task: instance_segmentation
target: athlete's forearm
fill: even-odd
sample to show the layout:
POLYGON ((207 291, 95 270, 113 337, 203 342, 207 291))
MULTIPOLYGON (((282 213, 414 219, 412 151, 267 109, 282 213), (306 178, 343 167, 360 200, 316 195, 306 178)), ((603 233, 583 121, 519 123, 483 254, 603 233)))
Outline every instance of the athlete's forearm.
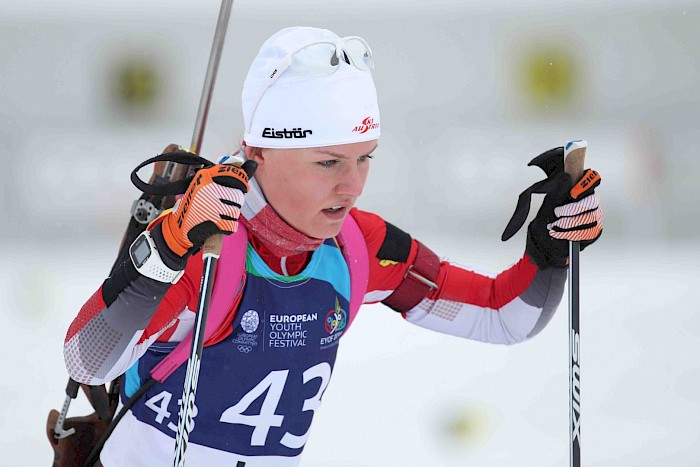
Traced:
POLYGON ((85 304, 69 328, 64 345, 64 358, 69 373, 74 380, 89 384, 98 384, 113 379, 128 369, 177 315, 184 306, 182 291, 174 290, 169 294, 169 290, 176 288, 182 289, 189 280, 184 281, 180 287, 141 276, 135 269, 131 261, 126 259, 85 304), (158 322, 158 329, 154 329, 153 322, 158 322))
POLYGON ((438 289, 432 292, 420 303, 405 314, 407 320, 417 325, 444 333, 491 343, 512 344, 524 341, 539 333, 551 319, 562 298, 567 272, 565 268, 550 268, 541 271, 525 255, 521 260, 495 277, 479 273, 458 264, 442 261, 438 282, 438 289))

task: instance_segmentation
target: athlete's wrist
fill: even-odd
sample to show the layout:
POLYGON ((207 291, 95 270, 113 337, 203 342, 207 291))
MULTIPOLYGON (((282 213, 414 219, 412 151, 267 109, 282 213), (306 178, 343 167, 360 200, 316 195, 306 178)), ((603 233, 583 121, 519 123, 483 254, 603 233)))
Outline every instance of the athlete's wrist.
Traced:
POLYGON ((186 263, 186 259, 178 257, 168 249, 162 237, 160 230, 160 224, 151 231, 147 230, 141 233, 129 247, 129 255, 131 263, 139 275, 164 283, 175 283, 182 277, 186 263), (151 235, 154 234, 155 238, 151 235))
POLYGON ((164 246, 166 246, 168 251, 179 258, 187 257, 190 250, 193 246, 192 243, 184 243, 181 238, 177 234, 178 230, 175 224, 177 223, 175 212, 170 212, 157 227, 160 227, 160 237, 164 246))
POLYGON ((157 224, 150 232, 152 238, 156 247, 158 250, 165 265, 172 269, 179 270, 184 269, 191 253, 187 250, 184 255, 180 255, 173 251, 167 242, 163 233, 164 223, 169 219, 165 218, 163 222, 157 224))

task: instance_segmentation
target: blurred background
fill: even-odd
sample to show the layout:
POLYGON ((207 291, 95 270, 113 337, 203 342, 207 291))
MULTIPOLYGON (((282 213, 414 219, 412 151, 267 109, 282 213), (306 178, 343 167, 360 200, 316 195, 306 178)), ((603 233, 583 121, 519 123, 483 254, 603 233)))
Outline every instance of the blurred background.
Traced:
MULTIPOLYGON (((263 41, 283 26, 307 25, 364 37, 373 48, 383 136, 360 207, 376 212, 451 259, 494 274, 518 260, 524 248, 524 231, 505 244, 499 240, 520 192, 543 175, 526 163, 541 152, 575 138, 589 141, 587 164, 601 172, 605 220, 605 236, 582 256, 582 457, 585 466, 698 466, 700 439, 700 300, 692 291, 700 279, 699 210, 700 138, 700 7, 697 2, 669 0, 526 0, 401 2, 386 0, 344 2, 236 0, 233 9, 202 152, 210 160, 236 149, 243 135, 239 94, 247 68, 263 41)), ((0 316, 4 325, 0 466, 49 465, 53 456, 43 431, 49 408, 61 409, 66 379, 62 356, 62 340, 72 318, 109 272, 138 190, 128 181, 131 169, 172 142, 189 145, 219 7, 218 1, 0 1, 0 316)), ((336 371, 305 452, 303 466, 568 466, 568 369, 566 300, 554 320, 535 340, 510 348, 469 342, 412 327, 382 305, 366 307, 344 342, 336 371)), ((85 400, 76 402, 69 415, 87 413, 85 400)))

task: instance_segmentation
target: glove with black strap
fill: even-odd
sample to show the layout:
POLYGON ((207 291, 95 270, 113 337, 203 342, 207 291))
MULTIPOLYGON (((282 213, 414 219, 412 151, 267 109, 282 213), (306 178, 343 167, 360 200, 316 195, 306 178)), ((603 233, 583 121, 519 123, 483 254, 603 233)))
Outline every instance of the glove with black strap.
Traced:
POLYGON ((236 231, 241 208, 244 202, 244 195, 248 190, 248 179, 254 175, 257 164, 253 161, 246 161, 241 167, 225 164, 218 164, 197 171, 183 196, 161 223, 162 236, 170 251, 181 257, 198 250, 209 237, 216 234, 228 235, 236 231))
POLYGON ((595 170, 586 169, 582 177, 574 186, 571 178, 564 170, 564 147, 558 147, 545 152, 531 161, 528 166, 537 165, 547 174, 547 178, 534 184, 520 194, 516 209, 502 236, 502 240, 506 241, 514 235, 526 221, 529 212, 531 195, 535 193, 546 194, 543 202, 534 220, 529 224, 526 245, 526 253, 541 270, 551 267, 565 267, 568 262, 568 241, 579 241, 581 250, 596 241, 602 233, 602 211, 599 199, 594 190, 601 183, 601 177, 595 170))
POLYGON ((133 265, 140 274, 161 282, 174 283, 181 277, 189 256, 200 248, 209 237, 216 234, 229 235, 237 230, 238 219, 248 188, 248 181, 258 167, 254 161, 246 161, 240 167, 229 164, 215 164, 192 153, 180 150, 159 155, 144 162, 132 171, 131 178, 135 185, 146 194, 161 196, 184 194, 167 215, 150 230, 143 231, 130 246, 129 253, 133 265), (142 181, 138 176, 137 171, 150 163, 174 162, 185 166, 201 166, 193 176, 170 182, 149 184, 142 181))

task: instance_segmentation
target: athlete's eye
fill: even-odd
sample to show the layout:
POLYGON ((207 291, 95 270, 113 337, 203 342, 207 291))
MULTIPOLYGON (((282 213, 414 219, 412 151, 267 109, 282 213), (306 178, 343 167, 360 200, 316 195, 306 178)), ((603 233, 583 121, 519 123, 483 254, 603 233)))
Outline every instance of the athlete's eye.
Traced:
POLYGON ((374 157, 375 156, 367 154, 369 155, 365 155, 361 156, 358 158, 359 162, 367 162, 372 159, 374 159, 374 157))
POLYGON ((325 168, 331 168, 336 165, 339 161, 337 160, 327 160, 325 161, 321 161, 316 163, 325 168))

